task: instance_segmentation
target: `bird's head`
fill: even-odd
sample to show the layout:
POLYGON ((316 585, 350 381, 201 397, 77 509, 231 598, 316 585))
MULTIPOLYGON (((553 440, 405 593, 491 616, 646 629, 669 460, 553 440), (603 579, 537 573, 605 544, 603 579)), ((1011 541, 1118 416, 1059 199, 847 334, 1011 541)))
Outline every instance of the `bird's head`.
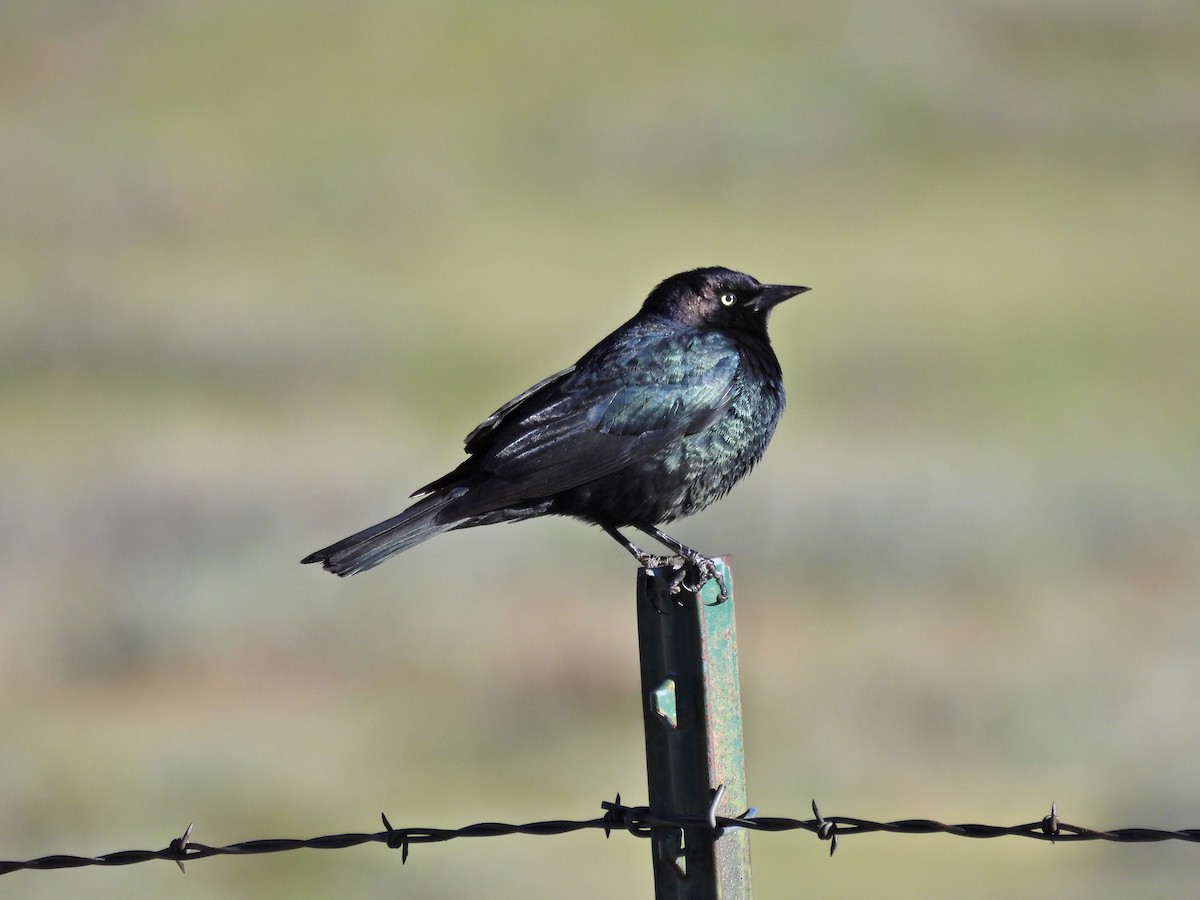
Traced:
POLYGON ((770 311, 780 302, 809 290, 808 287, 764 284, 749 275, 721 267, 708 267, 677 274, 664 280, 648 296, 643 306, 643 313, 664 316, 677 323, 695 327, 734 328, 764 332, 770 311))

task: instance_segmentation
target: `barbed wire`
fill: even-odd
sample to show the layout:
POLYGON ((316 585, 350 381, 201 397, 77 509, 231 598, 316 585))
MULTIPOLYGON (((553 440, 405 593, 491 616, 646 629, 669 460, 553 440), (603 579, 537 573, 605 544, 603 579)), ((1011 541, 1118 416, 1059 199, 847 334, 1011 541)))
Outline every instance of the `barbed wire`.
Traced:
POLYGON ((411 845, 444 842, 460 838, 491 837, 516 834, 555 835, 591 829, 604 830, 606 838, 614 831, 626 831, 639 838, 649 838, 654 829, 680 829, 708 833, 715 841, 726 831, 739 828, 765 832, 805 830, 830 843, 830 856, 836 851, 838 838, 874 832, 909 834, 943 834, 980 839, 1012 836, 1052 842, 1105 841, 1124 843, 1143 843, 1175 840, 1200 843, 1200 829, 1169 830, 1146 828, 1099 830, 1069 824, 1059 819, 1056 804, 1051 805, 1051 813, 1040 820, 1020 825, 947 824, 927 819, 908 819, 886 822, 839 816, 822 817, 814 800, 812 819, 760 817, 753 808, 737 818, 715 815, 715 800, 707 815, 658 816, 647 807, 623 805, 619 793, 614 801, 603 801, 604 816, 585 820, 547 820, 520 825, 486 822, 459 828, 394 828, 385 814, 381 816, 384 830, 372 833, 348 833, 304 839, 257 839, 220 847, 191 842, 192 824, 163 850, 128 850, 94 856, 54 855, 23 861, 0 861, 0 875, 22 870, 43 870, 98 866, 124 866, 156 860, 175 861, 183 872, 185 863, 216 856, 268 854, 303 849, 342 849, 376 842, 401 851, 401 863, 407 862, 411 845))

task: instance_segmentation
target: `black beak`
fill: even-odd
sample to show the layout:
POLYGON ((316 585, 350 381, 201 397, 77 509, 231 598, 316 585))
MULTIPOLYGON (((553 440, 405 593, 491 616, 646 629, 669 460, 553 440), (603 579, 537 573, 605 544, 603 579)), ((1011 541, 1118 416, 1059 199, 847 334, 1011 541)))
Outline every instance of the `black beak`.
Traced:
POLYGON ((764 285, 754 303, 755 308, 763 311, 768 310, 781 302, 810 290, 810 287, 800 286, 778 285, 764 285))

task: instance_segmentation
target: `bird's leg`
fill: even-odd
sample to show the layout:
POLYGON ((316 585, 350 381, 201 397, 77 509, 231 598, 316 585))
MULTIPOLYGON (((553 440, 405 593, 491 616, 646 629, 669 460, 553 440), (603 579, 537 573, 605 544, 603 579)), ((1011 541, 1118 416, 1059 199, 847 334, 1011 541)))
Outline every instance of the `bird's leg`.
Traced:
POLYGON ((654 555, 643 550, 634 544, 614 527, 606 525, 602 525, 603 530, 618 542, 646 568, 658 568, 666 566, 671 563, 674 557, 666 557, 654 555))
POLYGON ((685 559, 678 556, 664 557, 648 553, 634 544, 614 527, 606 525, 602 525, 603 530, 612 537, 637 559, 644 568, 653 570, 668 567, 673 568, 673 573, 666 586, 669 594, 674 595, 680 592, 682 582, 686 574, 685 559))
POLYGON ((687 546, 654 526, 633 526, 651 536, 674 551, 694 568, 697 579, 693 585, 682 584, 683 589, 697 594, 701 588, 710 578, 716 580, 719 588, 719 595, 715 605, 723 604, 728 598, 728 592, 725 581, 712 559, 687 546))

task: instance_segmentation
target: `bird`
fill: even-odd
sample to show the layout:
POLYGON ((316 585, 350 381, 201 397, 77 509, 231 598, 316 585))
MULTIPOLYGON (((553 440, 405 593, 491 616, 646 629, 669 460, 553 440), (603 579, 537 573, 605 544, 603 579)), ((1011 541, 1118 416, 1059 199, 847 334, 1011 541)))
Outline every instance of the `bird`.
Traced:
POLYGON ((713 561, 657 527, 700 511, 722 497, 761 460, 786 403, 781 368, 767 335, 768 318, 776 305, 810 288, 761 282, 746 274, 723 267, 704 267, 669 276, 650 292, 638 312, 568 367, 540 381, 493 412, 464 439, 466 458, 455 469, 413 492, 414 503, 399 514, 308 555, 302 560, 343 577, 365 571, 442 532, 551 515, 572 517, 601 528, 649 570, 671 569, 670 592, 696 591, 712 577, 718 581, 720 603, 728 597, 725 583, 713 561), (639 530, 673 552, 665 556, 644 551, 621 533, 620 528, 639 530))

